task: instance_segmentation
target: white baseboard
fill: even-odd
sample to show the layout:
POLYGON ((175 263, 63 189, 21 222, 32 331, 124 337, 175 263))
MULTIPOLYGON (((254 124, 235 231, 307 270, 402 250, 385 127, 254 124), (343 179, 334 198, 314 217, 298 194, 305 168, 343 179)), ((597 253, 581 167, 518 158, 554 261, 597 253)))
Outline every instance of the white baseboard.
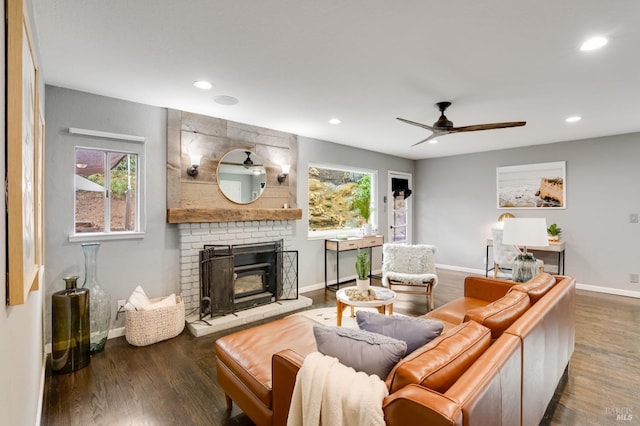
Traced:
MULTIPOLYGON (((614 288, 594 285, 577 283, 575 288, 582 290, 601 293, 636 298, 640 298, 640 291, 634 291, 614 288)), ((469 268, 450 265, 437 264, 436 267, 438 268, 457 271, 484 275, 486 271, 469 268)))
POLYGON ((322 283, 317 283, 299 288, 299 293, 303 294, 311 291, 320 290, 325 288, 325 286, 324 282, 320 282, 322 283))
POLYGON ((41 374, 39 392, 38 404, 36 421, 34 426, 37 426, 41 424, 43 405, 46 370, 47 357, 44 356, 41 370, 41 374))
POLYGON ((616 295, 635 298, 640 298, 640 291, 635 291, 606 287, 584 284, 577 283, 576 288, 580 290, 616 295))
MULTIPOLYGON (((111 339, 123 336, 125 335, 125 327, 120 327, 118 328, 110 329, 108 333, 107 339, 111 339)), ((52 350, 52 345, 50 341, 49 343, 45 344, 45 353, 46 355, 51 354, 52 350)))
POLYGON ((452 270, 456 271, 469 273, 474 274, 485 275, 486 271, 484 270, 477 269, 457 266, 454 265, 436 264, 436 268, 444 269, 448 270, 452 270))
POLYGON ((110 329, 108 333, 108 339, 111 339, 123 336, 125 335, 125 327, 120 327, 118 328, 110 329))
MULTIPOLYGON (((299 288, 299 293, 306 293, 311 291, 320 290, 325 288, 325 282, 319 282, 299 288)), ((355 280, 357 276, 353 275, 351 276, 341 277, 341 281, 355 280)), ((382 271, 380 270, 373 270, 372 273, 374 275, 381 275, 382 271)), ((336 283, 336 279, 328 280, 328 285, 333 285, 336 283)))

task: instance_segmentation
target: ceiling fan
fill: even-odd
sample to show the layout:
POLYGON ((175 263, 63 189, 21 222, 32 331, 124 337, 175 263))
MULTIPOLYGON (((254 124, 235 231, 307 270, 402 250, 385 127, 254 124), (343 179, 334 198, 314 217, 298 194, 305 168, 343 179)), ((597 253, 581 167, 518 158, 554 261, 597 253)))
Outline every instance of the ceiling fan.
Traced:
POLYGON ((451 102, 439 102, 434 105, 439 109, 441 114, 437 121, 431 126, 401 118, 396 118, 400 121, 426 129, 433 132, 430 136, 412 145, 415 146, 433 139, 437 137, 446 135, 452 133, 456 133, 496 129, 523 126, 527 123, 525 121, 509 122, 483 124, 458 127, 454 127, 453 123, 444 115, 445 110, 451 105, 451 102))

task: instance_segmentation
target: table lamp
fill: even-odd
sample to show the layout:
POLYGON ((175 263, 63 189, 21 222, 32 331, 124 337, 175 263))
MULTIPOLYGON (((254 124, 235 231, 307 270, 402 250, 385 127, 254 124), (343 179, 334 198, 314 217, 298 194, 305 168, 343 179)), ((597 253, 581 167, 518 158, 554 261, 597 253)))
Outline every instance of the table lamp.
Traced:
POLYGON ((542 218, 509 218, 504 221, 503 243, 515 245, 519 247, 524 247, 520 254, 516 256, 513 263, 512 276, 512 280, 518 282, 525 282, 529 280, 538 273, 539 269, 537 261, 533 255, 527 251, 527 246, 548 246, 546 219, 542 218))
POLYGON ((511 213, 507 212, 506 213, 502 213, 498 218, 498 222, 497 223, 494 227, 498 229, 504 229, 504 221, 508 219, 515 218, 515 217, 516 216, 511 213))

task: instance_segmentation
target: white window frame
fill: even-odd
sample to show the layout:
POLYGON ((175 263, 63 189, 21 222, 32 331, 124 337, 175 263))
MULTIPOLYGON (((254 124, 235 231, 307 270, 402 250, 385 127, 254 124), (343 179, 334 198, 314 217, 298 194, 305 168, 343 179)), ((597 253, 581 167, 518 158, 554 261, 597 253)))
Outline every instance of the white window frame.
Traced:
POLYGON ((144 238, 146 223, 146 165, 145 158, 146 146, 144 137, 133 136, 102 132, 90 133, 80 133, 78 129, 70 129, 70 133, 75 134, 74 130, 81 135, 87 135, 91 137, 81 137, 73 147, 71 163, 69 168, 72 172, 72 187, 74 203, 72 221, 72 230, 68 237, 69 242, 78 242, 135 239, 144 238), (75 161, 76 149, 89 149, 115 153, 134 154, 138 156, 137 161, 136 203, 136 231, 85 232, 81 233, 75 233, 75 172, 76 166, 75 161))
MULTIPOLYGON (((356 167, 324 163, 314 163, 310 162, 307 169, 307 179, 309 170, 314 167, 318 168, 329 169, 348 172, 371 174, 371 212, 370 221, 374 229, 378 229, 377 195, 378 187, 378 170, 356 167)), ((307 228, 307 239, 312 240, 332 238, 336 238, 337 234, 352 236, 362 236, 362 232, 361 228, 346 228, 314 231, 310 229, 308 217, 307 218, 306 224, 307 228)), ((307 199, 309 199, 309 189, 307 180, 307 199)))

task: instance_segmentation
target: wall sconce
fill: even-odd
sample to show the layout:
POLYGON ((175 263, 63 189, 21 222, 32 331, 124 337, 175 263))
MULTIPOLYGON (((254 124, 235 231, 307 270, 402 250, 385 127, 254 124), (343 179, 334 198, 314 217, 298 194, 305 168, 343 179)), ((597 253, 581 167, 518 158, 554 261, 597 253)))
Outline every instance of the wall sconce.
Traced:
POLYGON ((198 170, 200 163, 202 155, 195 154, 191 154, 190 157, 191 162, 191 166, 187 169, 187 174, 191 177, 197 177, 199 173, 199 170, 198 170))
POLYGON ((288 164, 285 164, 281 165, 281 172, 277 177, 278 182, 282 184, 286 179, 290 171, 290 165, 288 164))

